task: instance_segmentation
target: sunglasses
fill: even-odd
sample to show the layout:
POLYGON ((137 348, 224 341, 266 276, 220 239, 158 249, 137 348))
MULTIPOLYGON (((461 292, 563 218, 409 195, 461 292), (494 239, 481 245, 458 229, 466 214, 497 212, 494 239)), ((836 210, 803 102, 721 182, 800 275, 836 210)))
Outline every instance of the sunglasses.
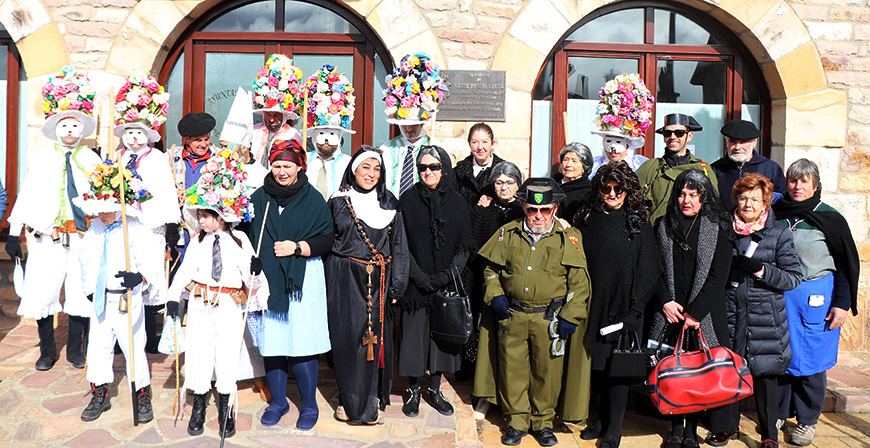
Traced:
POLYGON ((614 194, 619 195, 625 192, 624 188, 618 185, 616 186, 612 186, 604 184, 602 184, 600 188, 600 192, 603 194, 609 194, 612 190, 614 194))
POLYGON ((426 171, 426 170, 437 171, 441 171, 442 167, 440 163, 431 163, 427 165, 422 163, 418 165, 417 166, 417 170, 421 172, 422 173, 426 171))
POLYGON ((662 134, 664 138, 668 138, 672 135, 674 135, 678 138, 681 138, 687 135, 688 131, 684 130, 662 130, 662 134))
POLYGON ((530 216, 534 216, 540 212, 542 216, 548 216, 553 213, 554 207, 550 206, 546 207, 532 207, 530 206, 526 208, 526 213, 530 216))
POLYGON ((423 172, 424 172, 428 169, 434 172, 437 171, 441 171, 442 169, 442 164, 440 163, 434 163, 430 164, 419 164, 418 167, 418 171, 422 173, 423 172))

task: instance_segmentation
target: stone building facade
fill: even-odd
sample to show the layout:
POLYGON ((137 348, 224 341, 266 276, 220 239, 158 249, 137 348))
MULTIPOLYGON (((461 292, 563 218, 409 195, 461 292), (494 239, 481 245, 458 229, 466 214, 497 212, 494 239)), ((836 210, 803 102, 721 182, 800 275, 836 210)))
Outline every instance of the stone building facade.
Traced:
MULTIPOLYGON (((865 318, 870 301, 870 77, 870 0, 675 0, 679 3, 702 13, 736 35, 760 68, 770 99, 770 156, 784 166, 803 156, 816 161, 822 169, 823 198, 846 215, 859 246, 863 270, 858 304, 863 314, 848 321, 841 346, 844 350, 870 350, 870 319, 865 318)), ((529 169, 532 91, 549 54, 578 21, 602 8, 621 2, 612 0, 334 0, 334 6, 352 12, 376 34, 394 64, 406 53, 425 50, 446 69, 506 71, 506 122, 493 124, 501 155, 529 169)), ((40 90, 48 75, 67 64, 87 71, 94 85, 120 85, 121 78, 140 68, 156 74, 162 70, 173 48, 190 25, 224 0, 1 0, 0 21, 12 38, 28 78, 24 101, 29 145, 26 159, 33 163, 38 157, 41 122, 40 90)), ((434 132, 455 155, 467 155, 465 138, 470 122, 437 122, 434 132)), ((0 313, 14 315, 17 299, 10 289, 7 263, 0 288, 0 313)), ((109 104, 107 89, 101 92, 103 104, 109 104)))

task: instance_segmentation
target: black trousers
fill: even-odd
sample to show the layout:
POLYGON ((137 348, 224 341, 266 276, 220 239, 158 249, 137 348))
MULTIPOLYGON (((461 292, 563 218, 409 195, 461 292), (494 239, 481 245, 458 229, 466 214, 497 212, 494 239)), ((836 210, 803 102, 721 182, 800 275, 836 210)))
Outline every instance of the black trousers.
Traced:
POLYGON ((779 403, 778 418, 785 419, 796 415, 798 423, 809 425, 817 424, 825 401, 827 381, 826 372, 821 372, 810 376, 797 376, 785 375, 778 378, 779 389, 779 403))
POLYGON ((776 427, 776 421, 779 410, 779 397, 778 376, 774 375, 756 376, 753 375, 754 388, 754 392, 761 436, 762 440, 770 439, 776 441, 778 440, 778 431, 776 427))

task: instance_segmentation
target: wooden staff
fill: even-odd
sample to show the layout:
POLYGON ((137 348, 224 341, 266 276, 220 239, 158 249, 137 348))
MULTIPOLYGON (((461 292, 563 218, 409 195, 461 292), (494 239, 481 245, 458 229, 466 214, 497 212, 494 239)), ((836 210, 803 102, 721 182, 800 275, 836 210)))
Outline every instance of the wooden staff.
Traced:
MULTIPOLYGON (((115 132, 109 132, 109 145, 108 152, 110 160, 115 161, 114 133, 115 132)), ((115 95, 114 92, 114 87, 110 87, 109 96, 110 94, 110 101, 114 102, 115 95)), ((114 108, 110 113, 111 118, 110 122, 114 124, 114 108)), ((123 203, 122 205, 122 211, 124 210, 123 203)))
POLYGON ((102 160, 105 158, 101 144, 101 126, 102 104, 98 108, 96 116, 96 128, 95 143, 95 147, 98 151, 102 160))
MULTIPOLYGON (((132 401, 133 417, 134 426, 138 426, 137 390, 135 380, 135 357, 133 337, 132 296, 132 290, 126 287, 126 300, 122 297, 119 306, 119 311, 128 313, 128 359, 132 401)), ((125 191, 127 186, 123 169, 119 163, 117 167, 120 178, 120 192, 119 197, 121 205, 121 213, 125 255, 125 260, 126 272, 130 272, 130 258, 129 241, 127 223, 126 202, 125 191)), ((112 132, 109 137, 110 148, 114 154, 114 135, 112 132)))
MULTIPOLYGON (((244 343, 244 332, 247 322, 247 316, 249 312, 252 299, 250 295, 253 292, 252 283, 253 285, 254 275, 251 271, 248 284, 249 289, 249 296, 247 300, 245 310, 243 314, 242 327, 243 325, 242 336, 240 343, 239 356, 241 356, 241 350, 245 350, 244 343)), ((256 257, 259 257, 266 222, 271 202, 267 202, 263 217, 263 221, 261 225, 261 230, 258 238, 258 242, 255 254, 256 257)), ((228 404, 228 408, 224 418, 223 426, 225 429, 229 413, 234 406, 234 405, 228 404)), ((223 448, 225 439, 225 433, 221 432, 221 436, 220 447, 223 448)), ((232 394, 231 394, 228 401, 234 403, 237 390, 232 394)))
MULTIPOLYGON (((308 122, 307 118, 309 103, 308 88, 304 86, 303 99, 303 110, 301 116, 303 121, 302 126, 302 145, 303 151, 307 151, 307 144, 308 122)), ((266 154, 266 158, 268 159, 268 154, 266 154)))

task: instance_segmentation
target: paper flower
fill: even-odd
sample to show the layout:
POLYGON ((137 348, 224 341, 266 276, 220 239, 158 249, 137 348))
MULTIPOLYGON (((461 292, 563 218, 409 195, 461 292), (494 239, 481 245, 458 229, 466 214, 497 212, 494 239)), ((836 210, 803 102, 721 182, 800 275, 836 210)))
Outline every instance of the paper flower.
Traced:
POLYGON ((96 165, 88 176, 92 186, 90 191, 82 195, 85 202, 92 201, 107 201, 111 204, 120 205, 121 184, 123 183, 125 201, 129 206, 144 202, 152 198, 151 193, 145 188, 141 178, 135 169, 131 170, 117 164, 108 159, 96 165))
POLYGON ((243 169, 243 165, 239 160, 237 154, 228 149, 224 149, 210 159, 201 170, 202 175, 197 183, 186 191, 184 207, 187 212, 197 209, 211 209, 219 213, 226 222, 248 222, 252 217, 252 211, 249 200, 253 189, 248 189, 244 182, 248 178, 243 169))
POLYGON ((448 92, 448 88, 439 74, 438 65, 430 61, 429 56, 424 53, 419 53, 412 55, 406 55, 401 62, 386 79, 387 88, 383 92, 388 120, 427 121, 434 115, 439 104, 448 92))
POLYGON ((299 114, 299 110, 302 108, 300 82, 303 82, 303 72, 293 64, 293 60, 282 54, 272 54, 268 59, 265 66, 259 69, 256 77, 252 84, 254 109, 271 109, 277 111, 285 111, 299 114))
POLYGON ((651 124, 651 115, 654 98, 638 74, 632 74, 624 73, 607 82, 599 91, 600 102, 597 107, 597 115, 593 122, 601 132, 615 132, 631 137, 642 137, 651 124))
POLYGON ((304 86, 308 89, 309 103, 307 114, 308 126, 338 126, 349 129, 354 116, 355 102, 354 90, 345 74, 339 73, 333 65, 324 65, 319 71, 307 78, 304 86))
POLYGON ((165 92, 164 87, 159 85, 154 77, 143 72, 134 74, 125 79, 124 83, 118 91, 114 100, 115 120, 115 125, 120 125, 138 122, 156 131, 167 120, 169 94, 165 92))
POLYGON ((50 76, 42 89, 43 103, 43 111, 46 118, 61 112, 68 110, 80 111, 88 115, 92 115, 94 104, 95 91, 86 75, 70 66, 64 66, 60 71, 50 76))

